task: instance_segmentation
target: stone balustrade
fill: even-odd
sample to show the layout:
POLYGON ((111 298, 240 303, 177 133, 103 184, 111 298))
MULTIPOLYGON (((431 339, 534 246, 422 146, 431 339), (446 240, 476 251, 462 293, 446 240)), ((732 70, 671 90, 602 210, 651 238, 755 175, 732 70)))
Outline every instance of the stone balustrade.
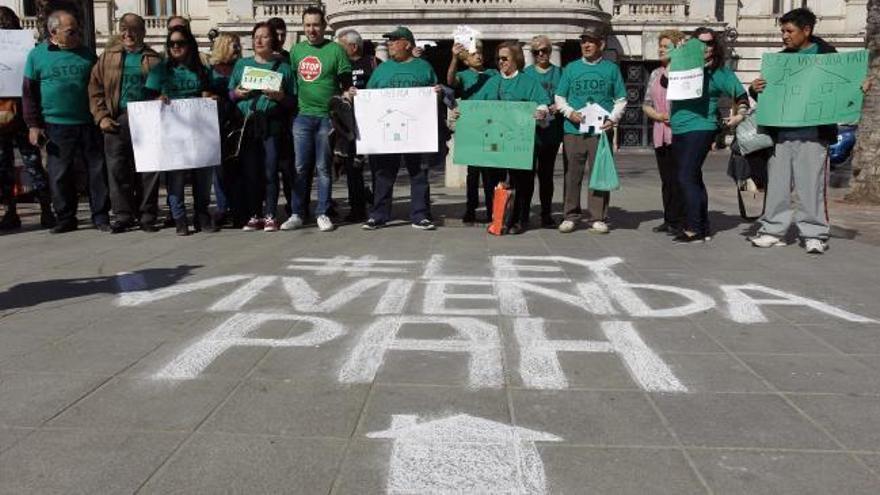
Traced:
POLYGON ((306 8, 316 4, 311 0, 253 0, 253 18, 260 20, 275 17, 292 20, 299 20, 303 12, 306 8))
POLYGON ((38 22, 37 17, 21 17, 21 24, 23 29, 37 30, 38 22))
POLYGON ((589 8, 600 9, 599 0, 464 0, 325 0, 328 13, 333 12, 346 11, 354 9, 380 9, 384 10, 405 9, 447 10, 454 9, 487 9, 535 8, 533 7, 546 8, 552 10, 563 10, 567 8, 589 8))
POLYGON ((689 15, 689 0, 620 0, 615 2, 613 9, 613 14, 615 18, 635 19, 648 21, 653 20, 681 20, 686 19, 689 15))

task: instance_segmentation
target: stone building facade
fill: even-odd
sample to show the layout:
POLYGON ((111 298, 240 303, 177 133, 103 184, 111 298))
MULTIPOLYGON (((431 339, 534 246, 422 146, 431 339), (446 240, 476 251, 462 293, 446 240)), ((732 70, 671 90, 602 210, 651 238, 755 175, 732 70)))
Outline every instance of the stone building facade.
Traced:
MULTIPOLYGON (((649 144, 648 124, 640 109, 648 74, 657 64, 657 33, 672 28, 689 31, 699 26, 707 26, 725 32, 731 52, 730 65, 745 83, 758 75, 761 55, 766 51, 779 49, 778 16, 792 8, 808 6, 820 17, 817 32, 843 50, 864 47, 867 0, 322 0, 99 0, 89 0, 93 6, 96 43, 99 49, 114 32, 118 17, 127 12, 136 12, 146 18, 149 42, 160 44, 164 38, 166 20, 171 15, 183 15, 190 18, 194 32, 204 46, 208 45, 207 33, 212 28, 239 33, 247 38, 254 22, 272 17, 283 17, 288 23, 288 45, 300 39, 301 13, 308 5, 319 4, 325 11, 332 30, 354 28, 374 44, 376 55, 382 58, 387 54, 380 36, 400 24, 409 26, 421 43, 428 47, 425 55, 442 74, 449 59, 452 32, 459 23, 479 30, 490 55, 498 41, 512 39, 527 41, 536 34, 546 34, 554 41, 552 61, 564 64, 579 57, 578 35, 586 24, 610 25, 611 31, 606 56, 620 63, 627 85, 630 104, 617 139, 622 146, 643 146, 649 144)), ((28 27, 36 26, 34 0, 0 0, 23 16, 28 27)))

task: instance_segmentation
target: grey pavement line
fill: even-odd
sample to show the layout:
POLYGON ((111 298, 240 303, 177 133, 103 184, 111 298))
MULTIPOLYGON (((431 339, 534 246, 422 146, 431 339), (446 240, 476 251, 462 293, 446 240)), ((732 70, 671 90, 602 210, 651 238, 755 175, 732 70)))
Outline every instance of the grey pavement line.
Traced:
POLYGON ((0 457, 6 452, 10 450, 16 446, 31 435, 38 431, 40 429, 37 427, 30 427, 8 426, 5 425, 0 428, 8 430, 24 430, 28 431, 24 435, 12 442, 4 448, 0 448, 0 457))

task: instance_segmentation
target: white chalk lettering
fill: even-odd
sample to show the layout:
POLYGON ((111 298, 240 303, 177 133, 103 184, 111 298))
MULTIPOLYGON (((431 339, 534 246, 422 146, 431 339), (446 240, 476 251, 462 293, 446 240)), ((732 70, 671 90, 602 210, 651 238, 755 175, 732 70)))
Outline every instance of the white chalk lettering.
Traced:
MULTIPOLYGON (((184 294, 221 285, 252 278, 254 275, 231 275, 211 278, 199 281, 174 285, 154 290, 139 290, 128 292, 122 292, 115 302, 117 306, 138 306, 159 301, 165 299, 184 294)), ((122 274, 122 280, 118 280, 116 284, 122 286, 130 283, 131 278, 131 274, 122 274)))
POLYGON ((747 284, 743 285, 722 285, 721 288, 728 306, 728 315, 734 322, 747 324, 767 322, 768 320, 759 306, 765 305, 788 306, 804 306, 846 321, 862 323, 877 323, 875 320, 849 312, 819 301, 792 294, 779 290, 756 284, 747 284), (775 298, 754 298, 748 295, 746 291, 763 293, 775 298))
POLYGON ((407 351, 459 352, 469 353, 469 386, 475 388, 497 388, 503 385, 503 374, 500 339, 496 326, 475 318, 464 317, 404 316, 387 316, 379 318, 364 330, 359 341, 339 373, 339 381, 343 383, 368 383, 373 381, 384 361, 386 353, 390 350, 407 351), (405 339, 397 338, 397 334, 406 325, 447 325, 455 329, 462 338, 437 340, 427 339, 405 339))
POLYGON ((514 331, 520 350, 520 374, 526 387, 540 389, 555 389, 559 390, 568 388, 568 382, 558 358, 558 352, 616 353, 620 356, 633 378, 644 390, 660 392, 686 392, 687 388, 677 379, 665 362, 645 344, 635 330, 631 323, 623 321, 609 321, 601 322, 601 328, 609 341, 569 340, 549 340, 545 332, 545 321, 541 318, 517 318, 514 322, 514 331))
POLYGON ((447 287, 452 286, 487 286, 491 288, 495 285, 489 281, 465 281, 443 280, 441 281, 429 281, 426 288, 423 307, 423 312, 427 314, 464 315, 497 315, 497 308, 449 308, 446 304, 446 300, 496 300, 497 296, 493 294, 452 294, 446 291, 447 287))
POLYGON ((319 293, 311 287, 305 279, 300 277, 283 277, 283 284, 291 300, 292 306, 296 311, 326 313, 337 311, 369 290, 385 284, 387 286, 376 306, 377 314, 402 311, 412 289, 412 283, 402 283, 390 279, 374 278, 364 278, 356 281, 347 286, 340 289, 331 296, 322 301, 319 293))
POLYGON ((301 315, 265 313, 239 313, 232 316, 218 327, 192 344, 154 375, 158 379, 192 379, 197 377, 219 356, 229 349, 236 346, 295 347, 311 347, 327 342, 345 334, 345 328, 338 323, 324 318, 301 315), (269 321, 305 322, 309 324, 310 329, 298 336, 279 339, 245 337, 250 333, 269 321))

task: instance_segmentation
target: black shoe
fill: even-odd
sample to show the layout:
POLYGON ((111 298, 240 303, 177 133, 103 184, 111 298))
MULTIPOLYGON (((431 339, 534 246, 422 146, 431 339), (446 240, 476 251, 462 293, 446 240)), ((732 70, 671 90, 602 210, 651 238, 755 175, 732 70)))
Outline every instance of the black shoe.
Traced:
POLYGON ((46 228, 51 228, 55 226, 57 222, 55 216, 49 207, 43 207, 41 211, 40 218, 40 223, 41 227, 46 228))
POLYGON ((176 224, 175 220, 174 219, 171 215, 167 215, 169 216, 166 216, 163 222, 163 227, 167 227, 166 228, 175 226, 176 224))
POLYGON ((423 230, 435 230, 436 228, 435 224, 428 219, 424 219, 416 223, 412 223, 412 227, 416 229, 423 230))
POLYGON ((7 210, 7 211, 4 215, 0 221, 0 230, 8 231, 17 229, 21 227, 21 220, 18 214, 15 212, 7 210))
POLYGON ((157 225, 151 222, 142 222, 140 225, 140 229, 145 232, 152 233, 158 232, 160 229, 157 225))
POLYGON ((664 222, 664 223, 661 224, 652 228, 652 232, 657 233, 665 233, 670 232, 672 227, 668 224, 664 222))
POLYGON ((474 212, 466 212, 462 218, 462 223, 469 225, 473 225, 476 221, 476 217, 474 212))
POLYGON ((197 222, 194 222, 194 229, 197 233, 202 230, 209 233, 215 233, 219 231, 219 229, 210 215, 206 214, 199 214, 198 217, 197 222), (196 225, 198 225, 198 229, 196 230, 196 225))
POLYGON ((523 233, 526 229, 520 224, 512 224, 507 230, 507 234, 512 235, 518 235, 523 233))
POLYGON ((175 220, 176 234, 179 236, 186 236, 190 235, 190 231, 189 231, 186 219, 182 218, 183 219, 175 220))
POLYGON ((95 224, 95 227, 98 231, 106 233, 115 233, 112 226, 111 227, 110 223, 106 223, 102 222, 102 223, 95 224))
POLYGON ((684 244, 695 244, 704 243, 706 240, 705 236, 699 235, 698 234, 690 235, 684 232, 682 232, 673 238, 673 242, 684 244))
POLYGON ((364 230, 376 230, 382 227, 384 224, 380 223, 374 219, 370 217, 366 222, 362 224, 361 228, 364 230))
POLYGON ((52 234, 59 234, 74 231, 78 229, 78 224, 76 220, 66 221, 58 222, 53 228, 49 229, 52 234))
POLYGON ((542 215, 541 220, 541 227, 544 228, 554 229, 558 227, 551 215, 542 215))
POLYGON ((122 233, 127 231, 135 227, 134 222, 130 221, 111 221, 109 225, 112 233, 116 234, 117 233, 122 233))

